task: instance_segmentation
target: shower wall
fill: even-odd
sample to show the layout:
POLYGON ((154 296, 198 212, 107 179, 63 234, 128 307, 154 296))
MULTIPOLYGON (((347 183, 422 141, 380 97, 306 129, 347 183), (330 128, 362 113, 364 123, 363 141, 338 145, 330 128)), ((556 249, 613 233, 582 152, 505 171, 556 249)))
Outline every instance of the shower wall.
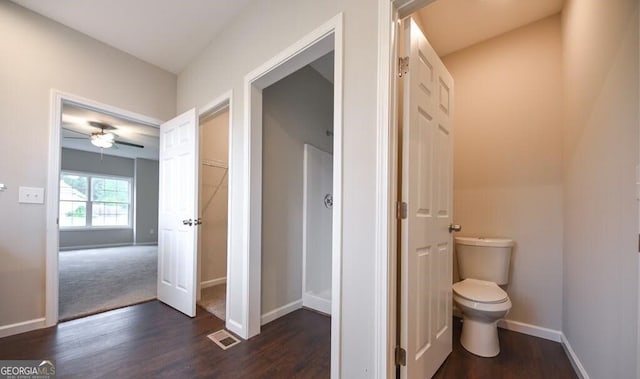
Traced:
POLYGON ((203 221, 199 231, 200 255, 200 282, 203 287, 223 282, 226 278, 227 260, 227 233, 228 163, 228 146, 229 114, 227 110, 203 121, 200 126, 200 184, 199 199, 200 217, 203 221))

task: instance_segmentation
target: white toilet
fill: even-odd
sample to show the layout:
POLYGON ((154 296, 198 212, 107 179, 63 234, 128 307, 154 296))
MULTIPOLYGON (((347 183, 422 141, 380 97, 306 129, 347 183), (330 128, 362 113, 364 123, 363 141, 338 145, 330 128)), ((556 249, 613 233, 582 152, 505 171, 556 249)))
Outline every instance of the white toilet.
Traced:
POLYGON ((464 348, 473 354, 484 357, 495 357, 500 351, 497 328, 497 322, 506 316, 512 306, 511 302, 507 294, 499 285, 508 284, 509 266, 513 241, 508 239, 455 237, 458 268, 461 280, 453 285, 453 302, 462 313, 463 321, 461 343, 464 348))

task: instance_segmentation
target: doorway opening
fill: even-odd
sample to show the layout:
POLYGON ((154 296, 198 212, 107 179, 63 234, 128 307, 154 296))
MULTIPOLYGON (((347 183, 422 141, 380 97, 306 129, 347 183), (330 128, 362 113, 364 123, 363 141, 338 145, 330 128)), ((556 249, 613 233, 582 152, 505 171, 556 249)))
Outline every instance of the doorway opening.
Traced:
POLYGON ((229 150, 230 118, 229 105, 225 103, 199 117, 199 210, 200 224, 198 236, 198 261, 199 289, 197 299, 197 304, 221 320, 226 321, 227 307, 227 288, 228 226, 228 204, 229 150))
POLYGON ((53 104, 47 202, 47 250, 46 325, 54 325, 59 322, 156 299, 157 249, 158 136, 159 121, 79 97, 52 91, 53 104))
POLYGON ((62 139, 59 201, 59 319, 63 321, 155 299, 157 274, 158 128, 64 102, 62 109, 62 139))
MULTIPOLYGON (((498 326, 555 341, 560 341, 560 315, 549 302, 560 303, 560 296, 551 297, 544 294, 555 293, 561 286, 561 271, 556 260, 561 247, 561 216, 558 205, 562 197, 562 147, 556 131, 561 128, 561 91, 556 90, 561 78, 560 11, 563 3, 544 9, 528 10, 511 19, 512 25, 493 29, 502 18, 495 13, 513 11, 518 5, 504 4, 494 8, 478 3, 472 8, 456 8, 456 1, 439 0, 414 2, 403 9, 391 9, 391 19, 405 20, 393 32, 399 33, 392 54, 395 59, 408 57, 408 67, 401 60, 392 89, 405 106, 418 97, 424 96, 434 100, 438 112, 448 110, 455 121, 449 138, 455 139, 455 150, 451 150, 450 163, 455 169, 447 173, 453 177, 449 212, 441 212, 438 201, 440 187, 433 194, 434 202, 416 209, 432 211, 438 217, 455 215, 448 221, 463 224, 461 236, 514 239, 517 245, 511 257, 509 281, 500 285, 513 304, 507 319, 499 320, 498 326), (477 19, 479 14, 486 24, 482 32, 465 28, 452 30, 452 25, 462 25, 461 18, 477 19), (544 292, 527 283, 527 278, 540 276, 543 271, 547 278, 544 292), (453 85, 437 78, 439 67, 444 67, 455 81, 455 99, 453 85), (531 239, 531 231, 546 228, 546 235, 531 239), (409 35, 423 34, 427 39, 406 41, 409 35), (552 311, 532 316, 531 309, 552 311), (435 77, 433 88, 421 82, 435 77), (414 47, 419 51, 416 59, 412 54, 414 47), (545 181, 544 189, 534 184, 545 181), (541 99, 532 93, 546 93, 541 99), (520 223, 507 222, 516 219, 524 221, 520 223), (545 219, 535 217, 544 213, 545 219), (534 70, 540 77, 531 76, 534 70)), ((420 327, 419 323, 426 319, 424 310, 410 308, 420 297, 422 291, 411 278, 413 265, 407 264, 408 254, 417 253, 418 259, 437 261, 443 241, 436 250, 427 249, 430 241, 422 242, 412 250, 410 245, 419 233, 411 232, 404 219, 397 221, 406 234, 398 233, 400 241, 395 262, 398 270, 389 274, 396 277, 399 288, 389 287, 399 304, 390 308, 399 310, 390 326, 396 338, 388 346, 407 349, 407 366, 397 366, 401 377, 412 377, 426 366, 433 373, 448 355, 446 351, 427 366, 414 360, 423 345, 415 345, 415 332, 437 332, 436 337, 461 330, 457 319, 445 329, 439 327, 439 322, 451 320, 452 283, 472 278, 469 274, 459 275, 453 241, 448 241, 447 260, 434 267, 431 276, 443 277, 442 297, 433 297, 428 314, 434 320, 429 329, 420 327), (442 320, 443 309, 450 313, 442 320), (408 292, 413 284, 415 293, 408 292)), ((392 182, 401 194, 406 190, 404 152, 421 143, 419 138, 407 138, 412 120, 403 119, 401 107, 391 107, 399 114, 391 117, 400 124, 397 140, 399 165, 392 182)), ((443 137, 445 116, 435 116, 426 109, 431 105, 425 101, 424 109, 419 109, 415 118, 418 129, 435 130, 432 154, 440 154, 437 139, 443 137)), ((433 240, 440 230, 456 231, 456 225, 443 224, 441 228, 422 230, 433 240)), ((409 219, 417 214, 409 203, 407 215, 409 219)), ((428 197, 418 197, 413 200, 421 205, 428 197)), ((454 338, 453 347, 460 347, 459 338, 454 338)), ((400 194, 396 199, 407 201, 400 194)))
POLYGON ((262 221, 261 326, 302 307, 331 315, 331 247, 333 195, 333 65, 334 53, 332 51, 264 89, 262 95, 262 221))
MULTIPOLYGON (((247 138, 245 161, 248 165, 247 170, 244 199, 246 205, 243 225, 247 238, 243 251, 244 273, 243 297, 246 301, 242 316, 243 326, 240 335, 249 338, 259 333, 262 323, 269 320, 264 318, 262 302, 265 294, 269 294, 270 288, 261 288, 278 282, 269 281, 269 264, 263 256, 263 240, 262 235, 268 222, 261 214, 275 204, 268 204, 263 210, 263 204, 269 200, 263 197, 263 187, 267 178, 263 160, 268 152, 263 152, 263 138, 270 136, 264 134, 263 123, 273 121, 267 119, 268 115, 263 108, 266 103, 264 95, 269 93, 269 87, 333 51, 333 115, 332 172, 333 170, 331 221, 331 233, 323 238, 331 240, 331 296, 330 300, 331 312, 331 375, 338 377, 340 370, 340 328, 342 225, 342 44, 342 14, 339 14, 246 76, 245 85, 246 128, 243 133, 247 138), (262 280, 263 273, 266 277, 267 281, 262 280)), ((299 273, 298 285, 288 288, 288 291, 301 294, 302 290, 300 262, 285 262, 299 273)), ((302 303, 295 300, 272 310, 274 315, 289 308, 298 307, 302 303)), ((323 131, 325 139, 329 137, 325 126, 323 131)), ((302 166, 303 155, 296 161, 302 166)), ((305 149, 301 143, 299 152, 305 149)), ((298 188, 304 189, 301 181, 298 188)), ((291 138, 284 133, 281 137, 291 138)), ((279 167, 283 172, 287 167, 279 167)), ((265 239, 278 236, 266 236, 265 239)))

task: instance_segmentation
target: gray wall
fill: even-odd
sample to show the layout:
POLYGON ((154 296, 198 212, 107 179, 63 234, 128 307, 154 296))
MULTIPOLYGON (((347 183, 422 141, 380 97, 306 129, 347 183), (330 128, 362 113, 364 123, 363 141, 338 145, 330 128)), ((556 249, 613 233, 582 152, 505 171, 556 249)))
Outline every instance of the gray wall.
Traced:
POLYGON ((154 160, 144 159, 139 158, 135 160, 135 172, 136 196, 135 201, 136 223, 135 244, 150 243, 157 243, 158 239, 157 235, 158 221, 158 200, 159 178, 159 162, 154 160))
POLYGON ((564 196, 563 333, 591 378, 637 378, 638 274, 638 204, 636 198, 636 167, 639 155, 638 112, 638 54, 638 0, 569 0, 563 12, 565 99, 564 196))
POLYGON ((175 115, 176 95, 176 76, 21 7, 9 1, 0 1, 0 106, 0 128, 3 136, 0 140, 0 166, 1 180, 9 189, 0 194, 0 270, 0 326, 9 325, 45 317, 46 206, 42 205, 18 204, 18 186, 47 187, 47 173, 51 95, 51 88, 98 101, 162 120, 168 119, 175 115))
POLYGON ((126 177, 135 177, 135 165, 133 159, 114 156, 103 154, 103 155, 95 153, 77 150, 73 149, 63 148, 61 155, 61 170, 85 172, 126 177))
POLYGON ((266 313, 302 298, 303 168, 304 144, 308 143, 328 152, 332 152, 333 138, 326 135, 326 130, 333 130, 333 85, 311 68, 306 67, 267 88, 263 92, 263 175, 262 244, 262 314, 266 313))
POLYGON ((134 240, 134 233, 133 228, 121 228, 94 230, 61 230, 59 245, 61 250, 68 250, 76 248, 93 247, 112 245, 130 245, 136 243, 157 243, 158 211, 158 179, 159 172, 158 161, 143 159, 132 159, 108 155, 76 150, 63 147, 61 157, 61 166, 62 170, 128 177, 134 178, 135 192, 134 206, 136 231, 134 240))

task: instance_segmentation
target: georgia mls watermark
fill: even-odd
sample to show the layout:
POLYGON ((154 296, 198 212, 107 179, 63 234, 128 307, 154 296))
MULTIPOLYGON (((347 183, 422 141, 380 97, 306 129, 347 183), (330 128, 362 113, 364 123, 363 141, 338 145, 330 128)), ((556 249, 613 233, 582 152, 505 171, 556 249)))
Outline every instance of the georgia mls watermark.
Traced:
POLYGON ((49 379, 55 377, 56 373, 55 365, 50 360, 0 360, 0 379, 49 379))

